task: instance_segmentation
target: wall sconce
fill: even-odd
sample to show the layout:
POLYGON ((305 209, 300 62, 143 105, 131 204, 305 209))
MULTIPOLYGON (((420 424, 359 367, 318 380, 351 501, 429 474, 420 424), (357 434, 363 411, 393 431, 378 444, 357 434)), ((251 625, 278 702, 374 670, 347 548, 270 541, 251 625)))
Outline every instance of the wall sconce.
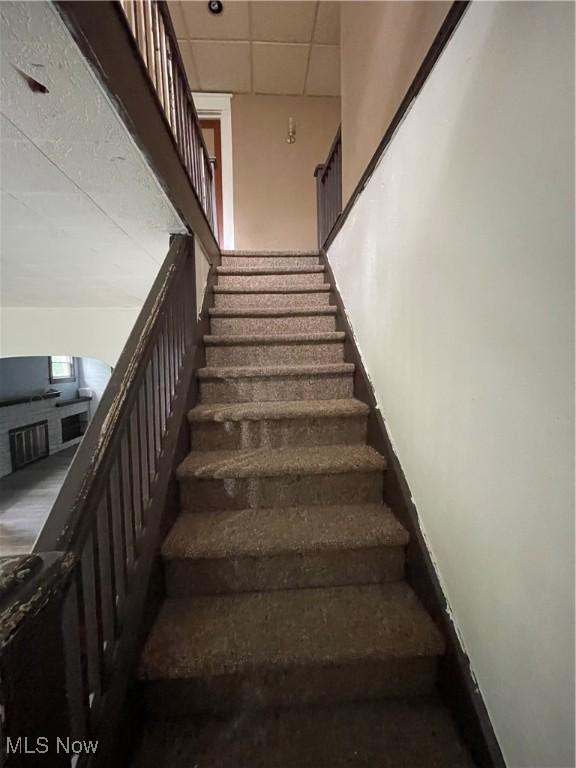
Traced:
POLYGON ((296 140, 296 130, 294 121, 292 117, 289 117, 288 124, 288 132, 286 140, 287 144, 294 144, 296 140))

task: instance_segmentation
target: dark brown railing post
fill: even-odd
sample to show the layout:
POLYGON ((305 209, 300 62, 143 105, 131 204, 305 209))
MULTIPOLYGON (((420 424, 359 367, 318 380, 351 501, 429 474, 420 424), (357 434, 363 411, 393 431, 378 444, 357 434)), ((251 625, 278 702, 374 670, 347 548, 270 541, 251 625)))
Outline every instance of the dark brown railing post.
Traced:
MULTIPOLYGON (((70 756, 56 750, 56 742, 59 737, 65 743, 70 734, 71 700, 66 661, 65 640, 71 640, 64 625, 65 603, 70 581, 77 564, 74 556, 52 552, 41 555, 30 555, 0 558, 0 765, 33 765, 35 751, 37 763, 51 767, 70 766, 70 756)), ((83 674, 80 667, 73 674, 83 674)))
POLYGON ((328 238, 331 231, 342 212, 342 151, 341 128, 339 128, 324 164, 317 166, 314 172, 317 186, 317 216, 318 248, 322 249, 328 238))
POLYGON ((322 178, 325 166, 324 164, 320 164, 315 167, 314 176, 316 180, 316 192, 317 214, 317 238, 318 248, 321 249, 323 245, 323 228, 324 214, 322 208, 323 204, 322 183, 322 178))

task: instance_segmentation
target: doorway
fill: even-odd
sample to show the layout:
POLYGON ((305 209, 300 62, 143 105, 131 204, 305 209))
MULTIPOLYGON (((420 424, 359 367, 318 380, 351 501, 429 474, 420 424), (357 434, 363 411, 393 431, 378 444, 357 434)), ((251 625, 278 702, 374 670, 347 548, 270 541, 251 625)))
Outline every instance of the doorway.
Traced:
POLYGON ((222 152, 221 129, 221 123, 219 119, 206 119, 200 118, 200 125, 205 143, 210 157, 213 162, 215 189, 216 215, 217 224, 218 240, 221 246, 223 245, 224 232, 223 231, 223 195, 222 172, 222 152))
POLYGON ((193 96, 200 123, 206 142, 208 151, 216 160, 216 187, 215 191, 219 241, 222 249, 229 250, 234 250, 234 218, 233 161, 231 94, 198 93, 194 92, 193 96), (219 139, 219 154, 215 144, 219 139))

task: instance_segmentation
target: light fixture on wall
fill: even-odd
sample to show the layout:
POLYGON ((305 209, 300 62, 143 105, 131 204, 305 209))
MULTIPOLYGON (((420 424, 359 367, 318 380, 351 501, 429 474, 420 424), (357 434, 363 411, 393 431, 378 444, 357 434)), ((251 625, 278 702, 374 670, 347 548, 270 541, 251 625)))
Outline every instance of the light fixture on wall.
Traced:
POLYGON ((296 140, 296 131, 294 119, 291 117, 289 117, 288 122, 288 132, 286 140, 287 144, 294 144, 296 140))

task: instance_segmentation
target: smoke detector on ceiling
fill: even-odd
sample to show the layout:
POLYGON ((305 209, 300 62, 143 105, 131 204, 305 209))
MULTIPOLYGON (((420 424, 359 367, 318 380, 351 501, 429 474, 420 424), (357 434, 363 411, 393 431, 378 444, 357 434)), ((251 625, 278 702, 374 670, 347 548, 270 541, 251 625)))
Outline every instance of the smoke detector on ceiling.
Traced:
POLYGON ((210 12, 215 15, 219 15, 223 10, 223 3, 219 0, 210 0, 208 3, 208 8, 210 12))

